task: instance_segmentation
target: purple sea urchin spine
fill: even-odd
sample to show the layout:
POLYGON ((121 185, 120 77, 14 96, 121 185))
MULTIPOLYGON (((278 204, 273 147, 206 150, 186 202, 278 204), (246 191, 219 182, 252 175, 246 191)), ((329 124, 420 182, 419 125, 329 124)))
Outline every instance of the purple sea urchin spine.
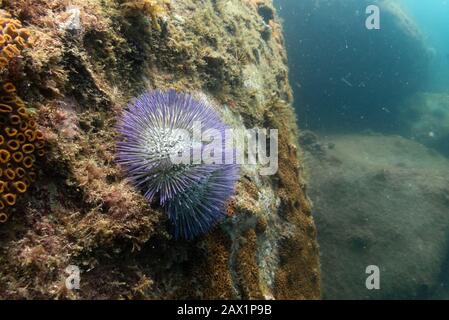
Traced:
POLYGON ((230 165, 225 165, 211 172, 211 174, 202 178, 200 182, 192 186, 192 189, 187 192, 178 194, 168 203, 167 208, 170 219, 175 222, 175 228, 174 233, 176 238, 190 238, 190 235, 195 235, 205 233, 215 224, 226 216, 225 211, 226 200, 234 194, 234 186, 238 172, 238 167, 230 165), (190 214, 195 211, 194 215, 190 214))
MULTIPOLYGON (((205 100, 198 100, 189 95, 170 90, 166 92, 158 91, 147 92, 130 104, 118 123, 118 130, 120 134, 120 140, 117 145, 118 153, 118 161, 123 167, 132 183, 141 190, 150 202, 158 195, 160 204, 164 207, 174 227, 174 238, 181 238, 190 239, 207 232, 225 217, 225 209, 226 201, 233 195, 236 182, 239 176, 239 167, 234 164, 174 164, 169 157, 186 146, 184 141, 180 139, 178 130, 184 130, 191 133, 195 123, 201 123, 202 132, 212 129, 220 133, 223 140, 227 127, 205 100)), ((194 141, 186 147, 203 150, 204 146, 203 141, 194 141)), ((226 151, 223 144, 223 160, 226 151)))

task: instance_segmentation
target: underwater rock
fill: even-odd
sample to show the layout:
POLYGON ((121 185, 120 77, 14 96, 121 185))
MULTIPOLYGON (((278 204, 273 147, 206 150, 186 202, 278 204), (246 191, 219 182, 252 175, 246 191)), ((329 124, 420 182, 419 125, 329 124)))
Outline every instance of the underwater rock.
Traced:
POLYGON ((274 19, 275 16, 274 11, 272 7, 262 3, 260 3, 258 7, 258 12, 263 18, 266 24, 269 24, 270 21, 274 19))
POLYGON ((433 148, 442 154, 449 155, 449 95, 445 93, 430 93, 420 92, 415 95, 401 104, 400 108, 402 116, 401 128, 405 135, 429 147, 433 148))
POLYGON ((307 130, 305 130, 300 133, 299 140, 299 142, 303 149, 306 150, 315 155, 324 155, 325 151, 318 139, 318 137, 314 132, 307 130))
POLYGON ((0 90, 0 224, 6 223, 12 210, 18 201, 26 192, 35 181, 37 176, 36 163, 37 159, 44 156, 44 146, 45 146, 43 134, 37 129, 37 125, 31 114, 28 111, 24 102, 17 95, 16 89, 12 83, 2 83, 0 90))
POLYGON ((133 0, 127 1, 125 0, 122 4, 122 8, 129 14, 134 15, 138 15, 143 14, 147 16, 151 19, 152 26, 160 31, 160 26, 158 20, 166 16, 168 11, 167 7, 169 7, 171 0, 133 0))
POLYGON ((382 131, 395 129, 400 120, 401 112, 397 108, 400 102, 411 95, 422 86, 426 78, 429 56, 423 38, 414 22, 395 1, 349 0, 320 0, 282 1, 278 2, 282 8, 281 15, 285 21, 284 26, 287 40, 292 82, 299 84, 293 88, 295 92, 295 107, 300 118, 304 120, 301 126, 315 130, 353 130, 369 128, 382 131), (367 17, 366 8, 374 3, 380 7, 380 30, 368 30, 365 25, 367 17))
POLYGON ((322 144, 335 143, 334 149, 327 149, 325 158, 306 152, 306 164, 310 178, 308 192, 314 204, 314 213, 318 230, 318 238, 321 252, 323 297, 327 299, 420 299, 439 298, 439 291, 447 286, 447 272, 449 228, 448 203, 449 181, 447 174, 449 167, 449 160, 418 143, 396 136, 347 134, 326 136, 319 139, 322 144), (365 283, 368 276, 365 271, 370 264, 380 268, 380 290, 367 290, 365 283))
POLYGON ((2 10, 0 10, 0 71, 3 72, 6 67, 26 49, 30 47, 31 45, 30 33, 28 29, 22 27, 22 23, 16 19, 12 19, 10 15, 2 10))
POLYGON ((320 299, 320 268, 315 226, 305 191, 301 161, 297 145, 298 131, 294 114, 281 26, 274 9, 270 24, 271 36, 263 40, 260 31, 266 23, 258 11, 260 4, 274 8, 270 0, 240 0, 170 1, 74 0, 69 3, 79 9, 81 29, 74 32, 60 27, 67 16, 67 0, 3 0, 3 8, 35 31, 41 41, 28 53, 16 89, 36 114, 36 121, 42 129, 49 147, 42 170, 46 179, 39 179, 23 199, 20 214, 14 214, 6 224, 0 226, 0 298, 133 299, 320 299), (202 96, 216 106, 222 121, 235 129, 263 127, 279 129, 279 170, 275 176, 261 176, 257 167, 243 164, 235 196, 226 209, 228 215, 220 225, 193 241, 176 241, 170 232, 169 221, 159 204, 150 203, 126 178, 117 162, 117 120, 131 99, 151 89, 174 90, 202 96), (81 273, 80 290, 72 291, 65 287, 67 266, 79 266, 81 273), (124 3, 160 5, 145 7, 151 11, 135 10, 124 3))

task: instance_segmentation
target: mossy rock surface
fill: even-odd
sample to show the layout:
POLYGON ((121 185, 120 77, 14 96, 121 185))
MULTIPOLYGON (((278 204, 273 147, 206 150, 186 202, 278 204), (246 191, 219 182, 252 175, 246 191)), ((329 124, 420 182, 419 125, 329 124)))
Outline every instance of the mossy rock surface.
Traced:
POLYGON ((161 7, 150 12, 134 11, 122 1, 74 0, 69 11, 64 0, 4 1, 1 8, 22 21, 38 40, 33 49, 25 52, 14 69, 3 75, 16 84, 19 94, 35 114, 49 148, 36 183, 19 204, 8 223, 0 226, 0 298, 48 298, 93 299, 114 298, 146 299, 195 298, 225 299, 235 298, 316 299, 320 297, 320 277, 316 234, 308 200, 305 196, 301 162, 296 144, 297 131, 281 27, 271 1, 211 1, 157 1, 161 7), (226 121, 236 128, 268 127, 279 129, 280 143, 279 173, 274 176, 260 177, 254 169, 244 166, 231 212, 232 216, 209 234, 192 242, 174 241, 169 233, 167 218, 160 208, 149 204, 128 182, 115 162, 115 121, 129 100, 146 90, 155 88, 161 89, 174 88, 179 91, 205 95, 216 105, 226 121), (66 268, 70 264, 81 268, 81 290, 70 291, 65 288, 66 268))

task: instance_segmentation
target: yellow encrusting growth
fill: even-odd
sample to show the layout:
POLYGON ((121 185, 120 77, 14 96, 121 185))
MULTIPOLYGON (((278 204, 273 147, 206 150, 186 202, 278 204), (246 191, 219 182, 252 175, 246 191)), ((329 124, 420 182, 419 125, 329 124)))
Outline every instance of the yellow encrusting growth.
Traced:
POLYGON ((35 155, 44 156, 44 143, 42 133, 36 129, 37 125, 25 108, 22 100, 17 96, 15 86, 10 83, 3 83, 0 89, 0 223, 6 222, 9 215, 8 210, 16 204, 17 196, 26 192, 30 185, 35 179, 36 174, 34 170, 34 166, 36 159, 35 155))
POLYGON ((170 0, 129 0, 124 3, 123 6, 126 10, 138 12, 148 16, 151 20, 153 27, 160 30, 160 27, 157 20, 167 14, 167 7, 170 3, 170 0))
MULTIPOLYGON (((11 18, 9 14, 5 13, 1 13, 0 16, 0 70, 1 70, 8 66, 10 61, 14 58, 20 55, 23 50, 30 47, 32 43, 31 44, 30 33, 26 28, 22 28, 22 25, 20 21, 11 18)), ((9 87, 2 89, 7 92, 13 89, 15 87, 11 85, 9 87)), ((0 112, 4 109, 5 105, 0 105, 0 112)))

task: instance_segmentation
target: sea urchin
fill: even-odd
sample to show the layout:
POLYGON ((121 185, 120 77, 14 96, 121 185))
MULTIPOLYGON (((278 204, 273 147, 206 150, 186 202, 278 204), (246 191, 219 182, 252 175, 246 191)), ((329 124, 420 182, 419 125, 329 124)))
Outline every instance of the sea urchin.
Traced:
POLYGON ((224 142, 225 132, 228 128, 205 99, 196 99, 190 95, 170 90, 165 92, 159 91, 147 92, 130 103, 118 123, 119 141, 117 146, 118 162, 123 168, 134 186, 141 190, 150 203, 158 198, 160 204, 166 211, 173 226, 175 238, 191 239, 208 231, 226 216, 225 209, 227 201, 233 194, 239 175, 239 167, 233 163, 225 162, 225 157, 229 156, 229 152, 225 150, 224 143, 220 144, 221 161, 204 163, 194 161, 179 163, 172 160, 174 155, 178 154, 187 147, 189 160, 193 160, 195 151, 204 151, 209 143, 199 139, 187 140, 180 136, 180 130, 194 135, 194 126, 200 122, 202 134, 211 130, 219 133, 224 142))

